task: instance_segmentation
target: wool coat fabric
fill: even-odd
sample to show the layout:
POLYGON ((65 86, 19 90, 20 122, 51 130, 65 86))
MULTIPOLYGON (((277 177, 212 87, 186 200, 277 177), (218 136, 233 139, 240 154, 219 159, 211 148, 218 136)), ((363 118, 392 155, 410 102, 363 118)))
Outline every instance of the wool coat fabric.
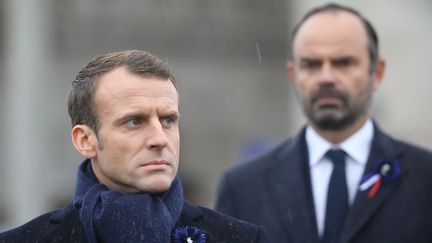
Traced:
MULTIPOLYGON (((83 226, 79 218, 79 212, 71 203, 65 208, 42 215, 19 227, 0 234, 0 243, 62 243, 66 242, 75 243, 88 243, 86 238, 83 226)), ((267 243, 267 235, 265 230, 261 227, 220 214, 209 209, 193 205, 187 202, 185 202, 179 219, 172 233, 173 236, 176 228, 188 226, 193 226, 197 227, 205 233, 206 239, 205 243, 267 243)), ((172 236, 170 242, 177 243, 172 236)))
MULTIPOLYGON (((216 209, 234 217, 264 226, 268 230, 270 243, 318 243, 319 239, 316 221, 312 191, 309 172, 308 153, 303 129, 297 136, 287 141, 268 153, 248 163, 244 163, 226 172, 221 179, 216 209)), ((374 135, 368 160, 364 174, 372 172, 380 161, 395 161, 400 167, 400 175, 394 180, 382 183, 375 196, 370 197, 367 191, 358 191, 355 199, 349 210, 341 236, 339 243, 432 243, 432 152, 395 139, 384 133, 374 123, 374 135)))

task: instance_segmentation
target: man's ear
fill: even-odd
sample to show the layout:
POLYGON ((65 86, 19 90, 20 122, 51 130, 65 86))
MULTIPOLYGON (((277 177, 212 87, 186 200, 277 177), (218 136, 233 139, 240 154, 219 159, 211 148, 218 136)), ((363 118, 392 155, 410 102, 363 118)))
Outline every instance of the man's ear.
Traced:
POLYGON ((82 155, 87 158, 91 159, 95 157, 96 155, 96 151, 98 143, 97 138, 95 133, 89 126, 85 125, 77 125, 73 127, 71 132, 72 142, 76 150, 82 155))
POLYGON ((295 70, 293 61, 289 61, 286 65, 287 72, 289 80, 292 82, 294 82, 295 78, 295 70))
POLYGON ((376 66, 373 78, 373 89, 374 91, 378 88, 381 83, 384 76, 385 71, 386 63, 384 59, 379 59, 376 65, 376 66))

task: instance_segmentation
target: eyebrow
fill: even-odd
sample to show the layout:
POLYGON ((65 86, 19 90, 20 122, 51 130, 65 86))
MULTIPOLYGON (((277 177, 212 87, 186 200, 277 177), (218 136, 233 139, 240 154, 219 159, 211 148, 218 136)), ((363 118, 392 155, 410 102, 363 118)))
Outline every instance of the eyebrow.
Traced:
POLYGON ((306 57, 300 57, 298 60, 301 62, 321 61, 321 60, 320 58, 306 57))
POLYGON ((353 55, 348 54, 346 55, 342 55, 338 57, 334 58, 331 59, 333 60, 342 60, 351 59, 356 60, 357 58, 357 57, 353 55))
POLYGON ((177 111, 169 111, 164 115, 161 116, 166 117, 174 117, 178 118, 180 117, 180 113, 177 111))
POLYGON ((123 122, 133 118, 134 119, 145 120, 149 118, 149 115, 141 112, 129 112, 131 113, 126 113, 119 116, 114 120, 116 124, 119 124, 123 122))
POLYGON ((323 61, 322 60, 318 58, 304 57, 300 57, 296 63, 299 63, 297 64, 303 66, 301 65, 312 64, 321 64, 323 61))
MULTIPOLYGON (((331 63, 332 62, 344 60, 351 60, 355 61, 359 59, 352 55, 347 54, 349 55, 343 55, 336 57, 330 58, 331 63)), ((322 62, 322 58, 316 57, 312 57, 302 56, 304 57, 299 57, 298 60, 299 63, 306 62, 322 62)))
POLYGON ((179 117, 181 116, 179 112, 177 111, 173 111, 170 113, 179 117))
POLYGON ((301 56, 300 58, 299 56, 297 60, 294 60, 298 62, 298 63, 309 62, 321 62, 322 60, 322 58, 316 57, 305 56, 301 56))
MULTIPOLYGON (((132 119, 136 119, 145 120, 149 118, 151 116, 147 114, 140 112, 130 112, 121 115, 115 119, 115 123, 121 123, 127 120, 132 119)), ((179 112, 174 110, 169 110, 171 111, 166 112, 161 115, 163 117, 174 117, 178 118, 180 117, 180 113, 179 112)))

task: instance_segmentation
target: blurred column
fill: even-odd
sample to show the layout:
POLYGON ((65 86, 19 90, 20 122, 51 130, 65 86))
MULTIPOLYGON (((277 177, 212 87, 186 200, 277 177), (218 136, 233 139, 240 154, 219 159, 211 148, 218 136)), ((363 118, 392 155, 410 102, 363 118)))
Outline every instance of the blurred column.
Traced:
POLYGON ((47 73, 46 60, 48 55, 47 40, 48 33, 47 20, 49 4, 48 0, 6 0, 6 53, 6 78, 5 91, 6 99, 4 118, 6 122, 5 141, 6 161, 5 166, 7 178, 6 187, 6 192, 9 226, 17 226, 45 211, 48 206, 48 201, 44 187, 44 177, 49 171, 44 169, 44 155, 49 149, 44 141, 48 136, 44 136, 48 128, 44 127, 44 121, 51 111, 43 107, 43 102, 48 96, 44 82, 47 73))

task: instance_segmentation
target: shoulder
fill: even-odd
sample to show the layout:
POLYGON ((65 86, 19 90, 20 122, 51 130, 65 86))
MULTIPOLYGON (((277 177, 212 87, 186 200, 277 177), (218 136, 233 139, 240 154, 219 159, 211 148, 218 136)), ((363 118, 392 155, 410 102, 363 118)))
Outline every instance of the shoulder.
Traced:
POLYGON ((398 138, 396 138, 384 131, 378 126, 376 122, 374 122, 374 139, 373 144, 381 148, 385 152, 389 152, 390 154, 394 153, 403 156, 416 156, 424 159, 429 161, 432 157, 432 151, 420 146, 413 143, 404 141, 398 138))
POLYGON ((428 149, 412 143, 410 143, 403 141, 394 139, 395 142, 400 146, 403 151, 409 154, 412 154, 421 157, 421 158, 430 159, 432 158, 432 151, 428 149))
POLYGON ((414 154, 422 158, 429 159, 431 159, 432 157, 432 151, 428 149, 416 144, 410 143, 400 140, 394 139, 394 140, 403 150, 404 151, 409 154, 414 154))
POLYGON ((203 207, 193 205, 185 202, 185 204, 179 221, 176 226, 176 229, 187 226, 194 226, 199 228, 206 234, 207 242, 235 242, 239 243, 246 242, 267 242, 267 236, 265 231, 262 227, 251 224, 247 222, 236 219, 203 207))
POLYGON ((425 148, 409 143, 403 141, 395 140, 395 142, 399 145, 401 152, 402 150, 401 157, 401 161, 403 161, 405 167, 409 168, 410 170, 414 170, 421 174, 425 174, 427 176, 432 180, 432 152, 425 148))
POLYGON ((432 167, 432 151, 430 150, 415 144, 400 140, 389 135, 377 129, 377 136, 381 144, 381 146, 390 151, 394 150, 397 155, 401 158, 401 160, 409 161, 410 164, 415 164, 415 166, 421 166, 432 167))
POLYGON ((42 215, 18 227, 2 233, 0 235, 0 243, 13 242, 38 242, 46 233, 50 231, 50 227, 49 218, 56 212, 54 211, 42 215))
MULTIPOLYGON (((243 162, 225 171, 219 179, 217 194, 218 195, 216 205, 217 210, 227 213, 231 215, 239 216, 239 212, 243 210, 243 208, 233 208, 233 201, 237 201, 239 206, 243 200, 248 200, 252 194, 262 199, 264 197, 260 194, 256 194, 257 191, 268 191, 268 181, 271 176, 280 175, 285 173, 283 168, 287 168, 288 164, 295 163, 296 159, 296 152, 298 157, 299 150, 295 148, 299 146, 295 138, 285 141, 266 153, 249 161, 243 162)), ((247 203, 259 203, 257 201, 247 203)))
POLYGON ((224 176, 230 177, 241 178, 244 176, 250 178, 260 175, 266 170, 274 168, 279 161, 281 157, 287 158, 291 155, 292 148, 295 144, 295 138, 291 138, 279 144, 267 152, 255 158, 245 161, 241 162, 233 167, 226 171, 225 170, 224 176))
POLYGON ((79 220, 78 211, 73 209, 71 204, 65 208, 46 213, 28 222, 23 225, 0 234, 0 243, 19 242, 35 242, 39 243, 44 242, 84 242, 82 225, 79 220))

